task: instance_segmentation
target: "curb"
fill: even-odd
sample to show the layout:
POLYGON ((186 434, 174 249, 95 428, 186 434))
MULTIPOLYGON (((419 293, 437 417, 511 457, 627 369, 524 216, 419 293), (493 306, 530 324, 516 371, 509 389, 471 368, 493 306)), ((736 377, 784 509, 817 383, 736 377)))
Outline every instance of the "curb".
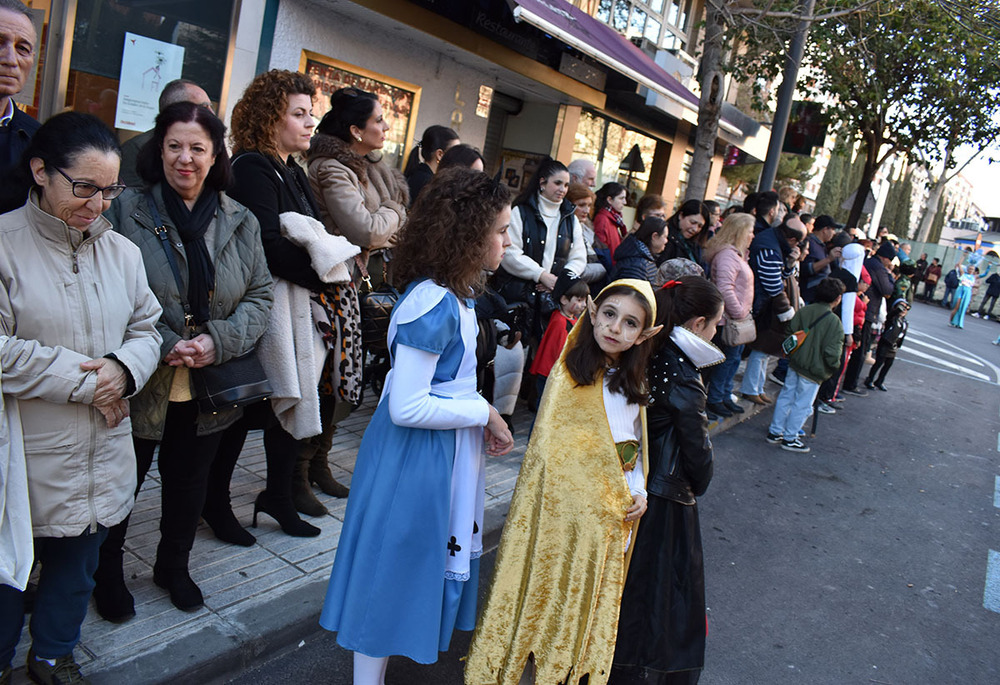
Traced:
MULTIPOLYGON (((271 596, 256 603, 250 602, 221 621, 215 621, 166 642, 157 650, 134 655, 98 670, 90 670, 88 676, 95 684, 128 682, 157 684, 184 681, 199 683, 224 683, 228 675, 248 669, 265 656, 274 656, 313 636, 324 633, 318 622, 328 580, 314 579, 289 589, 279 596, 271 596)), ((490 550, 498 546, 509 505, 509 499, 487 508, 484 515, 484 550, 490 550)), ((745 412, 709 424, 710 435, 714 436, 752 418, 769 407, 750 404, 745 412)))

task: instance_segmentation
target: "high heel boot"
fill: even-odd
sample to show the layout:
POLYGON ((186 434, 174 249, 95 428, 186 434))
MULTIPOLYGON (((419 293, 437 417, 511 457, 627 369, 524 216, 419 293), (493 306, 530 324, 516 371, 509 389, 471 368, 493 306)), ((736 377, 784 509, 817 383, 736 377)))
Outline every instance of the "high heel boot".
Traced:
POLYGON ((219 540, 240 546, 249 547, 256 543, 256 538, 240 524, 232 510, 230 495, 230 485, 234 469, 244 444, 245 430, 238 426, 235 430, 227 430, 224 434, 209 471, 205 502, 202 509, 202 518, 219 540))
POLYGON ((317 537, 322 530, 300 519, 292 503, 291 498, 275 501, 269 498, 267 491, 262 491, 256 498, 251 526, 257 529, 257 519, 260 512, 267 514, 276 520, 284 533, 296 537, 317 537))
POLYGON ((326 452, 316 452, 309 461, 308 466, 308 482, 317 485, 325 494, 339 498, 346 498, 349 494, 349 488, 344 485, 339 483, 334 477, 330 469, 326 452))
POLYGON ((298 456, 292 482, 292 501, 297 511, 310 516, 321 516, 329 512, 327 508, 317 499, 312 490, 309 477, 310 463, 310 458, 307 450, 303 450, 298 456))

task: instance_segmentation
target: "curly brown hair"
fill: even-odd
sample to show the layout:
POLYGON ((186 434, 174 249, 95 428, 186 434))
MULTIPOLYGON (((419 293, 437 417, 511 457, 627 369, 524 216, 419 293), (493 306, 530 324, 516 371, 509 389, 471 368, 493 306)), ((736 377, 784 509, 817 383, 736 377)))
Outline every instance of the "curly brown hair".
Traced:
POLYGON ((273 156, 278 156, 276 141, 279 124, 288 106, 288 96, 302 93, 314 99, 317 89, 310 77, 300 73, 284 70, 270 70, 255 77, 235 106, 231 118, 230 138, 234 151, 251 150, 273 156))
POLYGON ((428 277, 460 297, 481 293, 485 284, 486 274, 483 266, 487 256, 490 231, 499 213, 510 204, 510 193, 505 185, 496 181, 486 174, 461 167, 453 167, 437 173, 424 189, 407 215, 407 220, 395 237, 391 270, 393 284, 401 290, 414 281, 428 277))

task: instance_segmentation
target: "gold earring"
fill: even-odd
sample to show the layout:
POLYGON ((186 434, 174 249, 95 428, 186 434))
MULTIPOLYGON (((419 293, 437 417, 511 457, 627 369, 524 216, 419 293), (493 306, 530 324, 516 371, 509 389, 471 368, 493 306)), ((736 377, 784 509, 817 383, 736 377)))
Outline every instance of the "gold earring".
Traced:
POLYGON ((356 136, 356 141, 358 142, 362 142, 362 140, 363 140, 361 136, 356 136))

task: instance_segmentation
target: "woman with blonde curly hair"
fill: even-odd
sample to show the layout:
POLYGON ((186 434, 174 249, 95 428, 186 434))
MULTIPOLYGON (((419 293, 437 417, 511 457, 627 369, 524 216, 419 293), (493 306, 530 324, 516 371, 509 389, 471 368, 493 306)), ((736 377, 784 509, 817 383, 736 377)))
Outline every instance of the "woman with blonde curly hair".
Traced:
MULTIPOLYGON (((280 215, 289 211, 318 221, 320 214, 303 169, 293 160, 293 155, 306 152, 315 126, 311 111, 315 88, 309 77, 292 71, 272 70, 256 76, 233 109, 230 136, 234 151, 232 166, 235 183, 230 195, 250 209, 259 220, 261 240, 269 269, 277 284, 283 281, 308 290, 316 300, 337 301, 339 288, 323 281, 313 266, 309 251, 283 236, 280 215)), ((324 450, 314 466, 310 457, 319 453, 315 445, 328 430, 313 438, 296 439, 277 418, 270 403, 263 403, 247 409, 244 418, 226 431, 213 470, 213 478, 206 506, 206 515, 229 500, 229 480, 250 428, 263 428, 267 468, 267 485, 255 500, 253 524, 255 528, 259 511, 274 517, 285 533, 295 536, 316 536, 321 530, 299 518, 297 511, 320 516, 327 510, 313 495, 307 479, 313 478, 331 495, 346 497, 347 489, 332 478, 324 450)), ((233 529, 232 542, 252 545, 250 533, 233 529)), ((331 397, 318 399, 321 418, 331 397)), ((276 369, 262 358, 269 375, 276 369)), ((275 329, 277 308, 268 327, 275 329)), ((329 357, 340 356, 335 347, 329 357)), ((333 421, 322 421, 324 429, 333 421)), ((336 364, 326 363, 325 371, 336 364)))
POLYGON ((497 456, 508 453, 514 441, 502 417, 476 390, 476 317, 471 297, 483 290, 486 271, 496 270, 510 242, 507 232, 511 213, 507 188, 481 172, 452 167, 436 174, 418 198, 394 246, 393 281, 403 294, 393 310, 388 339, 392 365, 379 403, 360 446, 339 545, 320 621, 325 629, 338 632, 337 643, 354 652, 354 685, 382 685, 389 654, 404 655, 420 663, 435 663, 439 652, 448 650, 453 629, 470 630, 474 627, 483 523, 485 452, 497 456))

